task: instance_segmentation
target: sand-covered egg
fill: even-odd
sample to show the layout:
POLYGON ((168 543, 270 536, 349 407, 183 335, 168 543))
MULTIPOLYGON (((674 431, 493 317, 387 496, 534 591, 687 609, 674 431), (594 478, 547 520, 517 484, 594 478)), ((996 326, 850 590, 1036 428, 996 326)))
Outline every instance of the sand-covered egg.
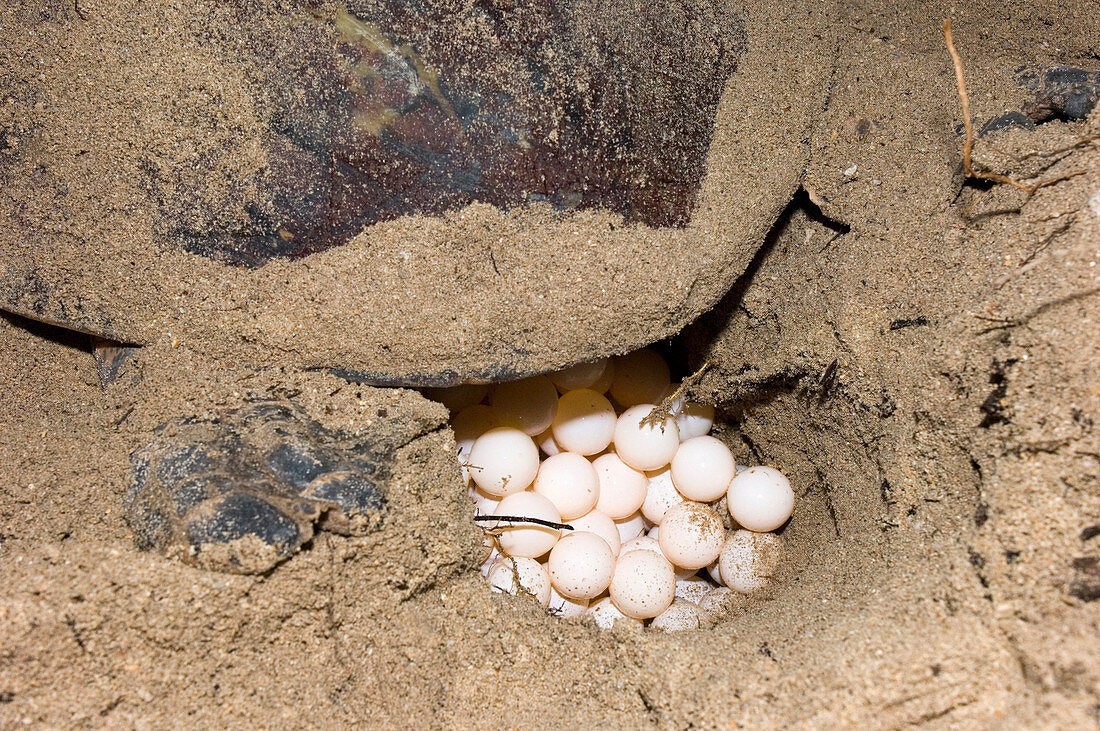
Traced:
POLYGON ((719 559, 722 581, 729 589, 742 593, 750 593, 765 587, 775 574, 782 560, 784 550, 782 538, 772 533, 760 533, 747 530, 738 530, 731 534, 726 540, 721 550, 719 559))
POLYGON ((568 598, 590 600, 602 594, 611 582, 616 563, 615 558, 606 542, 594 533, 582 532, 573 532, 561 538, 549 553, 548 567, 551 583, 560 594, 568 598))
POLYGON ((628 616, 640 619, 654 618, 670 606, 674 598, 676 579, 672 565, 662 556, 648 550, 634 550, 619 556, 609 588, 609 594, 616 607, 628 616))
POLYGON ((725 533, 721 520, 710 506, 689 502, 685 502, 671 508, 665 515, 660 527, 658 538, 662 551, 667 559, 678 567, 697 570, 710 564, 718 557, 723 545, 725 533))
POLYGON ((531 558, 515 557, 503 557, 496 560, 489 570, 487 577, 491 587, 495 590, 514 595, 527 594, 535 598, 543 608, 547 608, 550 598, 551 581, 546 569, 543 565, 531 558))

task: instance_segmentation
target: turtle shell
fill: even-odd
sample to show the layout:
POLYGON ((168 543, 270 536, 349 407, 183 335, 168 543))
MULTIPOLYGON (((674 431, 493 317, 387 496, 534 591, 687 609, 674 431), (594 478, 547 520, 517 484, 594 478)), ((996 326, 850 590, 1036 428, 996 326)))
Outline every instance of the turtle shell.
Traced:
POLYGON ((0 308, 123 342, 140 344, 168 338, 203 351, 252 364, 337 369, 380 385, 437 385, 517 377, 628 350, 674 333, 715 303, 744 269, 800 179, 813 112, 821 105, 829 45, 821 12, 768 1, 749 10, 718 0, 641 4, 630 2, 405 2, 299 3, 270 0, 181 4, 158 0, 125 8, 5 7, 4 41, 16 61, 0 79, 0 308))

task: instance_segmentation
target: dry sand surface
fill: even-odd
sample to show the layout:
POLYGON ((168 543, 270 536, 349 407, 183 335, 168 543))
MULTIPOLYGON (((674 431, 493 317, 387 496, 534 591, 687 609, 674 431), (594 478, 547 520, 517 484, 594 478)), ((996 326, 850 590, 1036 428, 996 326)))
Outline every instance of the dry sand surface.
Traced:
MULTIPOLYGON (((139 329, 147 344, 109 389, 100 386, 88 337, 11 315, 0 324, 0 726, 241 727, 836 727, 1094 728, 1100 721, 1100 152, 1100 115, 986 133, 975 143, 975 165, 1043 186, 1033 193, 968 181, 962 171, 959 99, 940 23, 952 16, 976 126, 1034 104, 1038 93, 1017 82, 1018 69, 1072 65, 1100 73, 1100 15, 1094 2, 889 3, 870 0, 817 6, 814 13, 771 2, 744 14, 757 98, 721 100, 697 222, 681 230, 607 225, 612 214, 471 206, 443 218, 408 216, 319 255, 262 266, 261 274, 222 293, 230 306, 205 329, 194 303, 217 301, 222 265, 174 253, 176 291, 165 293, 138 276, 118 327, 139 329), (788 473, 800 499, 784 537, 790 550, 777 581, 712 630, 665 635, 559 622, 525 599, 491 594, 476 568, 481 542, 460 479, 444 409, 413 392, 356 385, 305 367, 338 364, 390 373, 421 351, 424 371, 538 370, 659 340, 681 370, 715 361, 693 394, 719 407, 720 431, 741 462, 773 464, 788 473), (365 538, 320 533, 303 551, 264 575, 234 575, 203 570, 134 546, 121 509, 132 452, 169 418, 206 415, 265 393, 290 396, 324 424, 352 431, 383 422, 418 436, 399 452, 385 525, 365 538), (568 295, 541 280, 548 267, 584 263, 639 276, 568 295), (441 321, 434 274, 453 284, 480 317, 470 342, 454 345, 463 321, 441 321), (421 271, 505 236, 503 282, 477 266, 421 271), (349 261, 375 289, 325 310, 324 288, 349 261), (753 49, 754 33, 781 23, 806 30, 805 47, 753 49), (781 140, 738 136, 755 103, 781 140), (486 351, 477 344, 513 330, 523 324, 521 349, 486 351), (392 263, 397 246, 412 246, 413 274, 392 263), (180 306, 158 320, 142 310, 164 300, 180 306), (366 323, 340 324, 358 306, 373 306, 366 323), (577 314, 599 306, 609 310, 591 326, 577 314), (440 230, 458 250, 436 251, 440 230), (490 309, 495 291, 510 308, 490 309)), ((74 53, 107 65, 120 62, 82 24, 126 27, 126 8, 81 1, 16 3, 0 11, 0 156, 3 262, 85 273, 51 296, 109 305, 119 282, 102 265, 150 227, 147 211, 127 209, 126 180, 96 177, 77 156, 27 168, 8 142, 35 138, 33 109, 63 83, 84 90, 93 104, 102 68, 61 80, 49 71, 74 53), (32 220, 45 237, 20 239, 32 220)), ((206 74, 199 43, 187 53, 165 46, 174 74, 206 74)), ((134 93, 136 106, 156 98, 135 63, 130 88, 104 87, 103 95, 134 93)), ((170 148, 182 108, 164 103, 157 142, 170 148)), ((126 160, 130 128, 90 152, 126 160)), ((71 150, 72 130, 60 129, 57 149, 71 150)))

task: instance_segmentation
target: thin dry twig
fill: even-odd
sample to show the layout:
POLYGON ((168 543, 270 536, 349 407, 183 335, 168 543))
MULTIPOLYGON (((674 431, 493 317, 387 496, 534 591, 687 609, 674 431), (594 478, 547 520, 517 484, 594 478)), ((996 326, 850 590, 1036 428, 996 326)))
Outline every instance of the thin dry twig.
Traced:
POLYGON ((975 170, 972 164, 971 156, 974 138, 972 121, 969 108, 969 102, 961 59, 954 45, 950 20, 945 18, 943 22, 945 41, 953 62, 962 111, 965 131, 965 139, 963 153, 963 159, 964 171, 968 177, 990 180, 1011 185, 1019 189, 1029 196, 1035 192, 1035 186, 1029 186, 1014 178, 993 172, 975 170))
POLYGON ((682 383, 671 393, 667 396, 639 422, 639 427, 649 425, 651 428, 659 424, 663 432, 665 422, 673 416, 673 409, 676 403, 686 392, 690 388, 697 384, 701 379, 704 373, 714 364, 714 360, 707 360, 697 371, 683 379, 682 383))

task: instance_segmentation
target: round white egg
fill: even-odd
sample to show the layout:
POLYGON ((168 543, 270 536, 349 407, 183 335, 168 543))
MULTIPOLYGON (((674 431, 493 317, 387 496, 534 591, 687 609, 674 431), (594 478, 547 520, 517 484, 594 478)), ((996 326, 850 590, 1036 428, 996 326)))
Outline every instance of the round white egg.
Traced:
POLYGON ((618 419, 615 425, 613 439, 616 454, 628 465, 642 471, 650 471, 659 469, 669 464, 673 458, 680 444, 678 429, 674 419, 669 418, 651 425, 641 423, 654 409, 653 405, 645 403, 628 408, 618 419))
POLYGON ((599 494, 599 481, 595 470, 590 462, 583 456, 570 452, 563 452, 546 459, 541 463, 531 489, 550 500, 558 510, 563 520, 567 521, 581 516, 590 511, 596 504, 599 494))
POLYGON ((609 359, 605 358, 588 363, 583 363, 546 375, 562 393, 572 390, 588 388, 600 380, 606 370, 609 359))
POLYGON ((616 526, 619 532, 621 540, 624 542, 644 534, 645 530, 645 519, 640 511, 627 518, 615 520, 616 526))
POLYGON ((562 619, 572 619, 585 615, 590 603, 586 600, 568 598, 563 596, 555 590, 551 583, 549 606, 547 607, 548 613, 562 619))
POLYGON ((458 458, 464 480, 469 481, 471 477, 467 466, 470 452, 475 441, 486 432, 496 427, 502 426, 499 415, 495 409, 487 405, 478 404, 469 407, 455 415, 451 421, 451 427, 453 431, 456 443, 458 458))
POLYGON ((522 491, 531 485, 539 469, 538 449, 531 437, 517 429, 509 427, 498 427, 489 430, 476 439, 470 450, 468 461, 471 478, 488 495, 503 496, 522 491))
POLYGON ((489 495, 475 487, 470 487, 469 493, 475 507, 475 515, 493 515, 502 497, 489 495))
MULTIPOLYGON (((489 529, 500 529, 498 541, 503 552, 511 556, 537 558, 549 551, 560 537, 560 530, 537 524, 485 521, 482 526, 489 529)), ((533 518, 556 523, 561 523, 560 514, 551 502, 543 496, 530 492, 519 492, 506 496, 499 504, 493 515, 533 518)))
POLYGON ((669 607, 674 599, 676 578, 672 566, 664 557, 647 550, 635 550, 619 556, 609 588, 609 594, 616 607, 626 615, 640 619, 655 617, 669 607))
POLYGON ((620 554, 635 550, 649 550, 654 552, 663 557, 663 554, 660 548, 659 542, 655 539, 648 536, 638 536, 622 543, 620 550, 620 554))
POLYGON ((608 544, 596 534, 585 532, 571 532, 562 537, 551 550, 548 562, 550 580, 555 589, 563 596, 576 599, 591 600, 604 592, 610 583, 615 569, 615 559, 608 544))
POLYGON ((618 527, 613 520, 597 508, 578 518, 571 519, 569 523, 575 532, 586 532, 593 533, 603 538, 611 549, 614 556, 619 554, 621 547, 621 538, 618 531, 618 527))
POLYGON ((713 562, 722 550, 725 534, 721 520, 712 508, 696 503, 686 502, 675 506, 666 513, 662 521, 658 538, 662 551, 667 559, 678 567, 697 570, 713 562))
POLYGON ((553 437, 552 430, 549 429, 536 436, 534 440, 541 453, 548 457, 559 454, 563 451, 553 437))
POLYGON ((635 469, 626 464, 615 454, 602 454, 594 460, 593 466, 596 471, 600 485, 597 509, 616 520, 628 517, 640 509, 645 499, 649 486, 649 480, 644 472, 635 469))
POLYGON ((615 373, 610 389, 610 394, 615 401, 625 408, 640 404, 657 403, 666 395, 671 383, 669 367, 662 357, 651 348, 644 348, 614 359, 615 373))
POLYGON ((685 402, 681 408, 676 411, 676 420, 682 442, 683 441, 708 434, 714 423, 715 417, 715 410, 713 406, 691 402, 685 402))
POLYGON ((548 606, 550 598, 551 581, 546 569, 542 564, 530 558, 514 557, 506 557, 498 560, 490 567, 487 577, 491 586, 494 590, 514 595, 527 594, 535 598, 544 609, 548 606))
POLYGON ((727 492, 727 505, 730 515, 742 527, 752 531, 763 532, 775 530, 784 524, 792 515, 795 495, 787 478, 777 469, 764 466, 753 466, 737 474, 730 483, 727 492))
POLYGON ((651 523, 659 525, 668 509, 687 500, 676 488, 673 482, 670 469, 667 468, 646 473, 649 485, 641 510, 646 519, 651 523))
POLYGON ((539 375, 521 380, 497 384, 489 394, 489 403, 498 410, 505 425, 512 426, 531 436, 538 435, 551 426, 557 409, 558 393, 552 382, 547 377, 539 375))
POLYGON ((555 440, 562 450, 575 452, 586 456, 596 454, 607 448, 614 436, 617 419, 614 409, 609 401, 602 395, 590 389, 575 389, 567 392, 560 397, 551 429, 555 440))
POLYGON ((722 579, 726 586, 732 590, 742 593, 750 593, 765 587, 775 574, 782 560, 784 549, 782 539, 777 535, 770 533, 759 533, 747 530, 737 530, 729 536, 722 547, 719 560, 722 579))
POLYGON ((716 501, 725 494, 735 474, 736 465, 732 452, 723 442, 711 436, 703 435, 682 442, 671 462, 671 474, 673 482, 679 492, 687 499, 702 502, 716 501))

